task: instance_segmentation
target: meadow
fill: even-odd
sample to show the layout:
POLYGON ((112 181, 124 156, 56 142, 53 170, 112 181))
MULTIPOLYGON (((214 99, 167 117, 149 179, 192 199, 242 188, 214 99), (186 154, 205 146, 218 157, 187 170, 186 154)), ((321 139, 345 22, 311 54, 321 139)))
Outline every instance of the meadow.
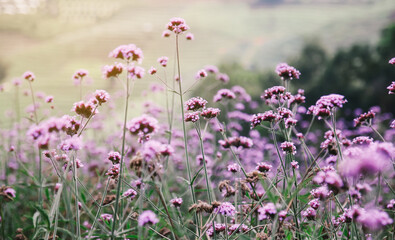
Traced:
MULTIPOLYGON (((217 11, 225 2, 187 2, 183 6, 178 0, 166 4, 155 1, 137 2, 100 0, 96 14, 90 13, 94 1, 87 1, 81 6, 75 2, 58 1, 62 8, 56 21, 48 15, 14 16, 0 15, 0 28, 5 37, 0 39, 0 55, 9 65, 5 83, 0 84, 1 111, 5 114, 0 120, 0 239, 240 239, 367 239, 395 239, 395 119, 391 113, 383 112, 381 106, 372 106, 368 109, 351 109, 349 96, 333 92, 313 99, 314 105, 307 104, 305 90, 293 87, 304 78, 303 72, 281 60, 297 51, 302 40, 301 31, 307 35, 322 28, 330 49, 345 46, 357 39, 375 42, 375 32, 386 24, 394 3, 385 0, 378 4, 345 4, 343 9, 330 4, 248 5, 241 1, 233 1, 222 11, 217 11), (215 64, 234 58, 248 68, 270 68, 276 79, 268 89, 253 88, 254 94, 247 91, 251 86, 234 85, 225 71, 215 64), (76 9, 82 6, 89 17, 74 19, 76 9), (358 25, 345 36, 344 29, 358 25), (152 12, 152 18, 146 19, 146 11, 152 12), (260 99, 255 99, 256 91, 260 91, 260 99), (345 118, 345 112, 352 116, 352 120, 345 118), (163 6, 167 6, 170 10, 163 12, 163 6), (205 11, 205 19, 198 15, 205 11)), ((395 99, 395 81, 390 81, 380 90, 381 98, 395 99)), ((395 71, 395 57, 381 60, 395 71)))

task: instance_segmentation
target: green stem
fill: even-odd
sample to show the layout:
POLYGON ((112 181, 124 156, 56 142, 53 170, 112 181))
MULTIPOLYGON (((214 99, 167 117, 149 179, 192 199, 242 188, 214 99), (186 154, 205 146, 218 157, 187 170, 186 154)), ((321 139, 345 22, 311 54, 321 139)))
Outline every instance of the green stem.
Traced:
POLYGON ((94 233, 96 223, 100 215, 103 205, 104 200, 107 194, 107 190, 109 185, 110 179, 111 178, 108 178, 104 191, 99 207, 94 220, 90 230, 87 238, 90 239, 92 235, 93 231, 94 233))

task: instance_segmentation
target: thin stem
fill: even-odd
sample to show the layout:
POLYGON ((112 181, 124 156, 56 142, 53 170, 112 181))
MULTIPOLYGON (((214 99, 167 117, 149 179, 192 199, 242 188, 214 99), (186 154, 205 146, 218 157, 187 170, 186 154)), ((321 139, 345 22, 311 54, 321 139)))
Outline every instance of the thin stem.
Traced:
POLYGON ((76 156, 74 154, 73 159, 73 174, 75 193, 76 196, 75 201, 76 220, 76 228, 77 240, 79 240, 81 237, 80 221, 80 217, 78 199, 78 194, 79 196, 78 189, 77 172, 76 160, 76 156))
POLYGON ((90 230, 87 238, 90 239, 92 235, 93 231, 94 233, 96 223, 98 219, 102 209, 104 200, 107 194, 107 190, 109 185, 110 179, 111 178, 108 178, 104 191, 102 197, 99 207, 94 220, 90 230))
POLYGON ((129 73, 127 76, 126 88, 125 105, 124 118, 123 129, 122 146, 121 151, 120 170, 119 177, 117 187, 116 197, 114 214, 113 215, 113 222, 111 232, 111 240, 115 239, 114 238, 114 235, 117 217, 117 212, 119 207, 119 203, 120 197, 119 199, 121 189, 123 173, 123 166, 125 154, 125 147, 126 129, 126 125, 128 112, 129 94, 129 73))

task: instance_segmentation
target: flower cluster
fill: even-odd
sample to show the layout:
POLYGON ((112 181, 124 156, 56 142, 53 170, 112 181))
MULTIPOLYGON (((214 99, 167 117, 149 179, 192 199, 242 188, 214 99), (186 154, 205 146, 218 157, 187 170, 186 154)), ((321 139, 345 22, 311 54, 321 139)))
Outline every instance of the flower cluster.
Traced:
POLYGON ((116 58, 117 60, 117 58, 129 61, 134 61, 140 63, 142 62, 143 58, 143 53, 141 49, 139 48, 134 44, 129 44, 127 45, 121 45, 119 46, 109 53, 109 57, 116 58))
POLYGON ((213 99, 214 102, 219 102, 224 99, 235 99, 236 97, 235 93, 228 89, 220 89, 216 94, 213 99))
POLYGON ((296 148, 294 144, 294 143, 286 141, 282 143, 281 142, 280 148, 283 150, 283 154, 290 154, 295 155, 296 153, 296 148))
POLYGON ((222 147, 226 149, 231 147, 232 146, 236 147, 237 148, 241 147, 242 148, 251 148, 253 145, 253 140, 247 137, 241 136, 239 137, 229 137, 228 139, 224 140, 219 140, 218 142, 222 147))
POLYGON ((347 101, 344 97, 344 96, 337 94, 332 94, 323 96, 318 100, 317 100, 316 104, 312 106, 308 109, 308 113, 320 117, 326 117, 331 115, 332 111, 336 108, 342 108, 344 103, 348 102, 347 101))
POLYGON ((200 97, 194 97, 185 102, 185 110, 188 111, 195 111, 205 107, 207 103, 208 102, 204 99, 200 97))
POLYGON ((291 66, 290 66, 286 63, 281 63, 279 64, 278 64, 275 71, 280 76, 282 80, 286 80, 299 79, 299 77, 301 74, 298 70, 291 66))
POLYGON ((354 123, 355 127, 361 126, 362 124, 367 123, 374 118, 376 114, 372 111, 367 111, 369 112, 363 113, 356 118, 354 119, 354 123))
POLYGON ((171 18, 169 23, 167 24, 167 28, 168 30, 173 32, 176 34, 180 34, 188 30, 189 28, 190 27, 186 24, 184 19, 177 17, 173 17, 175 18, 171 18))

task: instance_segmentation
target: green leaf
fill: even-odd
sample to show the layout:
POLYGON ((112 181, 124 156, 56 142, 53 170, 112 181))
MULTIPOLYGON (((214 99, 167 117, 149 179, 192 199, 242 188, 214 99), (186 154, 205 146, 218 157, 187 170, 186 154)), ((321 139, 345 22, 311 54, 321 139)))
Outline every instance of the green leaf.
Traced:
POLYGON ((47 229, 50 229, 50 221, 48 215, 45 210, 38 206, 35 206, 35 208, 40 214, 43 220, 45 220, 47 227, 47 229))
POLYGON ((37 227, 38 217, 40 216, 40 212, 36 211, 33 216, 33 225, 35 229, 37 227))
POLYGON ((192 186, 197 177, 204 167, 201 167, 192 179, 191 182, 191 184, 192 186))

